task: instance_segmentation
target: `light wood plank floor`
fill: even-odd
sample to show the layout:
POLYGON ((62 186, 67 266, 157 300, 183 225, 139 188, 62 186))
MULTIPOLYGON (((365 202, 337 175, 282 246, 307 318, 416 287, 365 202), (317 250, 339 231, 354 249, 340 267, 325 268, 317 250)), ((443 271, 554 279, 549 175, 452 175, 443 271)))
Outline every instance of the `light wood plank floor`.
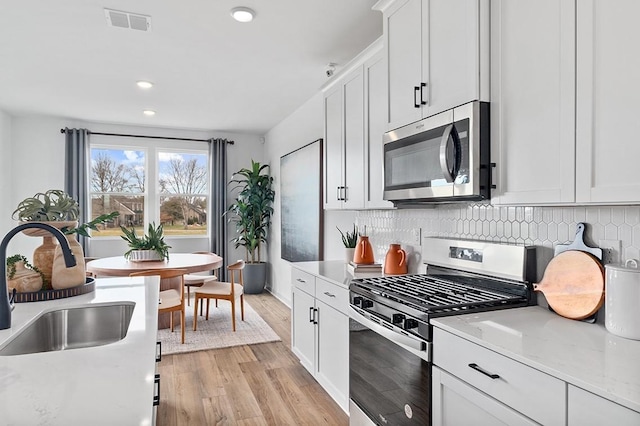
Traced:
POLYGON ((243 425, 348 425, 348 417, 304 368, 290 349, 290 309, 267 292, 259 295, 246 295, 245 301, 252 306, 280 337, 283 341, 182 354, 163 356, 158 368, 161 376, 161 395, 157 421, 158 426, 243 425))

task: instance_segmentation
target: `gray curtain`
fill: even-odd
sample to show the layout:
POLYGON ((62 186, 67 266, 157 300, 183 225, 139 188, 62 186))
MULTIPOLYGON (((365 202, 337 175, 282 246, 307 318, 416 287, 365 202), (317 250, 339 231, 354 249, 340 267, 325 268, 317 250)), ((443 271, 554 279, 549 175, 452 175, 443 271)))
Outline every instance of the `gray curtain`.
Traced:
POLYGON ((210 139, 209 149, 210 165, 210 198, 209 205, 211 232, 211 252, 215 253, 223 258, 223 264, 220 270, 220 275, 219 280, 223 281, 227 281, 227 274, 226 267, 229 263, 227 248, 228 244, 227 227, 227 217, 223 215, 227 209, 227 139, 210 139))
MULTIPOLYGON (((89 216, 89 188, 88 181, 90 160, 89 159, 89 131, 86 129, 73 129, 65 128, 65 191, 75 199, 79 204, 80 218, 79 216, 80 224, 92 220, 89 216)), ((79 243, 82 245, 85 254, 87 254, 88 244, 88 239, 82 236, 78 236, 79 243)))

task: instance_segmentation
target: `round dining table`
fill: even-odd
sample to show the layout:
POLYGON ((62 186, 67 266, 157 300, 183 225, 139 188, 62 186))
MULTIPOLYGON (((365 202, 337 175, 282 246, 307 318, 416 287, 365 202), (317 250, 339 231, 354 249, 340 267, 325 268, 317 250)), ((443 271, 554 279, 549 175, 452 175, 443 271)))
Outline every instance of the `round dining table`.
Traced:
MULTIPOLYGON (((215 254, 189 253, 169 253, 169 259, 162 261, 129 261, 124 256, 120 256, 101 258, 92 260, 86 263, 86 270, 98 277, 125 277, 135 272, 149 271, 167 269, 185 269, 187 274, 215 270, 219 269, 222 266, 223 258, 215 254)), ((176 288, 179 292, 179 282, 175 279, 161 280, 160 291, 172 288, 176 288)), ((169 328, 170 316, 169 312, 164 314, 159 314, 158 323, 158 329, 169 328)))

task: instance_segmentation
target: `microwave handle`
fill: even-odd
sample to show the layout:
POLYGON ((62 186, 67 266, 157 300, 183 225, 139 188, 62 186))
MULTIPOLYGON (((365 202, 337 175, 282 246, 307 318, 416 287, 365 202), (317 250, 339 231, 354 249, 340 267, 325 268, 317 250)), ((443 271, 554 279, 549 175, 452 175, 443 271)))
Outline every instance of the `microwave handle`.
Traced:
POLYGON ((440 145, 440 163, 443 174, 447 183, 453 183, 458 173, 460 166, 460 152, 461 148, 459 139, 457 133, 453 124, 449 124, 444 130, 440 145), (455 154, 455 158, 453 168, 450 169, 447 159, 447 150, 450 139, 453 139, 455 154))

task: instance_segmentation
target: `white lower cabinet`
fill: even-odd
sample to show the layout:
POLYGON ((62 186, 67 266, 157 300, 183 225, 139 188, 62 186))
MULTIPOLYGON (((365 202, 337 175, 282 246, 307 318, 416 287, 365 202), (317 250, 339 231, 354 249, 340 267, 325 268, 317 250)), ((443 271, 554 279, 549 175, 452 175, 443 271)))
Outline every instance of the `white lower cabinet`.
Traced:
POLYGON ((566 383, 549 375, 443 330, 434 327, 433 340, 434 344, 433 359, 436 367, 448 373, 451 377, 433 376, 433 418, 441 420, 432 425, 459 424, 494 424, 492 418, 500 419, 506 424, 525 424, 564 425, 566 421, 566 383), (459 423, 451 420, 465 415, 484 416, 487 422, 459 423), (459 413, 460 409, 468 405, 470 413, 459 413))
POLYGON ((471 425, 480 426, 507 425, 511 426, 522 425, 533 425, 537 423, 475 388, 467 383, 451 375, 437 367, 433 367, 432 376, 433 387, 432 392, 432 425, 471 425))
POLYGON ((293 267, 292 274, 292 350, 302 364, 344 411, 348 413, 348 382, 349 370, 348 353, 349 331, 349 318, 345 310, 348 305, 348 290, 344 288, 293 267))
POLYGON ((629 409, 613 402, 598 396, 572 385, 568 385, 568 426, 591 426, 608 425, 625 426, 640 425, 640 413, 629 409))

